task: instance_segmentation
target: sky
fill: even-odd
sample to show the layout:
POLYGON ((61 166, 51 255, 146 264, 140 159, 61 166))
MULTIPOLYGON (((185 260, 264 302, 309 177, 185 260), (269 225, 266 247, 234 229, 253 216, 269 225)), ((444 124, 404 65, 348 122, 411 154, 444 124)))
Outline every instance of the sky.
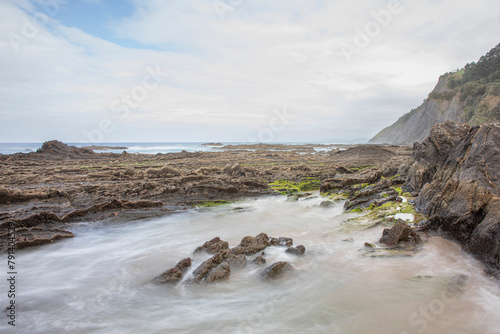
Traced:
POLYGON ((474 61, 500 42, 500 3, 496 0, 143 0, 0 0, 0 142, 40 142, 55 139, 67 142, 197 142, 212 141, 235 142, 329 142, 371 137, 420 104, 436 84, 440 75, 474 61))

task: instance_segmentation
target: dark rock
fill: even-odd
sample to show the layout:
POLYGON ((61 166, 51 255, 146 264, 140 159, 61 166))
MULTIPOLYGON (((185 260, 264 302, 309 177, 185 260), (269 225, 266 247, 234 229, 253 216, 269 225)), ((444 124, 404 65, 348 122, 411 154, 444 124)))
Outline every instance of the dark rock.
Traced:
POLYGON ((399 246, 405 248, 414 248, 422 243, 420 236, 406 223, 399 219, 390 230, 385 229, 382 237, 379 242, 392 247, 399 246))
POLYGON ((226 261, 231 267, 232 268, 242 268, 246 266, 247 262, 247 258, 243 255, 242 254, 238 255, 230 254, 227 259, 226 261))
POLYGON ((325 208, 327 208, 332 206, 335 204, 331 201, 322 201, 319 206, 325 208))
POLYGON ((185 258, 178 262, 176 266, 166 271, 153 280, 154 283, 159 284, 166 284, 175 283, 181 280, 185 271, 191 266, 191 258, 185 258))
POLYGON ((195 254, 200 252, 205 251, 210 254, 214 254, 220 251, 221 250, 228 249, 229 245, 227 241, 223 241, 218 237, 216 237, 206 242, 201 246, 197 247, 194 252, 195 254))
POLYGON ((289 247, 292 246, 293 242, 293 240, 292 238, 284 237, 281 237, 277 238, 271 238, 270 243, 270 245, 279 246, 285 246, 289 247))
POLYGON ((273 280, 281 278, 287 272, 293 269, 292 268, 292 267, 288 262, 282 261, 273 264, 265 269, 262 273, 262 277, 266 280, 273 280))
POLYGON ((223 262, 223 263, 219 265, 215 268, 210 271, 205 280, 206 283, 212 283, 221 281, 229 279, 230 273, 230 266, 227 262, 223 262))
POLYGON ((260 256, 260 255, 256 257, 252 262, 258 265, 261 265, 266 263, 266 259, 262 256, 260 256))
POLYGON ((237 255, 242 254, 247 255, 251 255, 263 250, 268 246, 269 242, 269 238, 266 233, 261 233, 255 237, 247 236, 243 238, 239 245, 235 247, 231 250, 233 254, 237 255))
POLYGON ((209 259, 205 261, 196 268, 193 272, 193 278, 195 282, 200 282, 204 280, 209 273, 215 268, 226 260, 230 254, 230 250, 221 250, 216 254, 209 259))
POLYGON ((290 247, 284 252, 289 253, 296 255, 304 255, 305 253, 305 247, 303 245, 299 245, 295 247, 290 247))
POLYGON ((343 188, 357 184, 361 184, 365 183, 372 184, 376 182, 380 179, 382 174, 381 171, 376 168, 366 168, 356 173, 352 174, 337 175, 340 177, 331 179, 327 179, 321 182, 320 189, 321 192, 326 192, 337 189, 343 189, 343 188))
POLYGON ((67 156, 71 157, 80 156, 91 155, 95 154, 91 149, 85 148, 78 148, 74 146, 70 146, 57 140, 49 141, 43 143, 42 147, 35 152, 41 154, 46 154, 58 156, 67 156))
POLYGON ((351 196, 349 198, 344 205, 344 209, 348 211, 359 208, 364 209, 370 207, 372 204, 376 207, 380 206, 387 202, 394 201, 398 198, 398 192, 391 187, 392 183, 390 179, 384 178, 375 184, 367 187, 358 192, 351 196))
POLYGON ((500 230, 500 124, 488 124, 471 128, 467 125, 447 122, 433 127, 428 138, 420 144, 415 144, 408 178, 403 190, 418 193, 418 197, 415 203, 418 210, 429 216, 428 226, 432 229, 440 231, 461 243, 465 250, 475 255, 492 270, 500 274, 500 242, 498 237, 500 230))

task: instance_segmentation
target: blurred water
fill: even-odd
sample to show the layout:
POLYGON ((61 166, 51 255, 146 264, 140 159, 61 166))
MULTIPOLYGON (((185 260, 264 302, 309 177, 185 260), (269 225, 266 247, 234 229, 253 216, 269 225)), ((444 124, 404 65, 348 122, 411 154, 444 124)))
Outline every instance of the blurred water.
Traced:
MULTIPOLYGON (((76 237, 36 249, 18 251, 18 315, 16 329, 9 328, 5 317, 0 324, 0 333, 348 333, 500 333, 500 284, 483 275, 481 264, 461 252, 458 245, 438 237, 432 237, 421 252, 410 258, 369 258, 361 256, 364 242, 377 242, 383 230, 378 228, 363 231, 345 232, 346 220, 353 215, 342 214, 342 202, 330 208, 320 208, 321 197, 290 203, 283 197, 266 197, 203 210, 180 213, 158 219, 115 224, 95 223, 73 225, 76 237), (182 282, 174 286, 157 286, 147 282, 189 255, 193 258, 192 270, 210 256, 201 254, 193 257, 193 249, 217 235, 234 247, 246 235, 254 236, 262 232, 275 236, 293 237, 295 245, 304 244, 307 250, 306 256, 298 257, 284 253, 284 248, 271 247, 266 250, 267 266, 278 260, 290 261, 295 270, 283 280, 271 282, 262 281, 259 275, 263 268, 249 263, 246 268, 232 271, 230 281, 209 285, 194 285, 182 282), (468 276, 468 281, 453 284, 452 277, 459 274, 468 276)), ((2 279, 1 291, 7 291, 6 281, 2 279)), ((2 293, 2 305, 7 305, 6 293, 2 293)), ((7 263, 3 254, 0 263, 7 263)))

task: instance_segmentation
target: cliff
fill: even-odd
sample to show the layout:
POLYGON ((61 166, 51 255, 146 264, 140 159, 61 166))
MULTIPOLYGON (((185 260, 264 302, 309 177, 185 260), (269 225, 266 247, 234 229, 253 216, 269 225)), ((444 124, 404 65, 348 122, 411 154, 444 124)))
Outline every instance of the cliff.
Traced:
POLYGON ((500 269, 500 124, 487 124, 471 127, 469 125, 447 122, 433 127, 429 137, 420 144, 415 144, 409 173, 403 189, 419 196, 415 202, 417 210, 429 216, 429 227, 441 232, 462 244, 465 250, 476 256, 494 273, 499 277, 500 269))
POLYGON ((383 143, 407 145, 422 141, 429 136, 431 130, 434 125, 449 121, 478 125, 483 123, 500 121, 500 43, 476 63, 467 64, 461 71, 447 73, 441 76, 436 86, 420 106, 399 118, 395 123, 385 128, 369 141, 371 143, 378 144, 383 143))

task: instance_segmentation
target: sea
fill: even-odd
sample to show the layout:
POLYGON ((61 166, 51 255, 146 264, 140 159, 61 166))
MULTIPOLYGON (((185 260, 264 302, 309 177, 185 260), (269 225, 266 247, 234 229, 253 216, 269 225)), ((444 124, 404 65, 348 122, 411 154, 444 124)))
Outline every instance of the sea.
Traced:
MULTIPOLYGON (((184 151, 191 152, 219 152, 223 150, 218 146, 214 146, 202 145, 207 143, 205 142, 150 142, 146 143, 132 142, 113 142, 111 143, 102 143, 94 144, 97 146, 122 147, 126 147, 126 149, 108 149, 102 150, 96 149, 95 152, 100 153, 108 152, 109 153, 121 153, 125 150, 129 153, 155 154, 160 153, 176 153, 184 151)), ((34 152, 41 147, 43 143, 0 143, 0 154, 4 154, 25 153, 34 152)), ((331 150, 331 148, 326 148, 321 145, 342 145, 355 143, 349 141, 331 143, 311 143, 319 146, 315 148, 317 152, 331 150)), ((312 144, 305 142, 282 142, 278 143, 270 143, 272 144, 295 145, 312 144)), ((258 144, 260 143, 238 142, 222 142, 223 145, 258 144)), ((84 147, 93 145, 89 143, 73 143, 69 142, 68 145, 79 147, 84 147)))

